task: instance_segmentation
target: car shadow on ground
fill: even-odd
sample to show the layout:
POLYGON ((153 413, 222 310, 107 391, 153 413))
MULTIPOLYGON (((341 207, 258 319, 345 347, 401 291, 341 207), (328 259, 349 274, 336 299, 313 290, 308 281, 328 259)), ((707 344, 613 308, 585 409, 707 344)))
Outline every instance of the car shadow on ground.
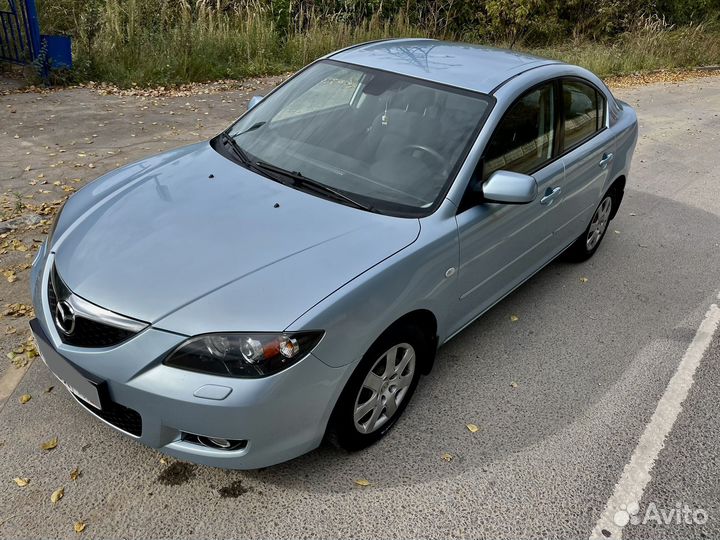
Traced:
POLYGON ((289 462, 261 470, 233 473, 258 482, 325 492, 353 490, 352 482, 337 480, 365 478, 377 485, 388 486, 429 482, 444 476, 462 475, 469 469, 482 468, 557 435, 593 410, 650 340, 660 324, 669 329, 665 339, 688 343, 695 331, 688 318, 717 286, 717 277, 701 273, 707 266, 693 263, 699 253, 720 262, 720 221, 717 216, 666 199, 630 190, 597 255, 584 264, 570 264, 558 259, 506 298, 440 350, 432 373, 421 380, 418 390, 401 420, 382 441, 363 451, 349 454, 326 443, 313 452, 289 462), (677 293, 679 280, 693 283, 692 295, 677 293), (693 231, 705 231, 690 238, 685 223, 694 223, 693 231), (479 425, 479 431, 471 434, 466 423, 479 425), (452 456, 451 462, 443 459, 445 452, 452 456))

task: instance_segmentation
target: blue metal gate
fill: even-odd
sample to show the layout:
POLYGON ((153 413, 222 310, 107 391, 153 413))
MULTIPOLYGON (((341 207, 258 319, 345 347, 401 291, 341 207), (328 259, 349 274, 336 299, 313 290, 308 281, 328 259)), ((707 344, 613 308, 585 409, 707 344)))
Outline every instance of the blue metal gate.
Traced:
POLYGON ((35 0, 0 0, 0 60, 21 64, 28 64, 35 60, 40 53, 41 39, 35 0))

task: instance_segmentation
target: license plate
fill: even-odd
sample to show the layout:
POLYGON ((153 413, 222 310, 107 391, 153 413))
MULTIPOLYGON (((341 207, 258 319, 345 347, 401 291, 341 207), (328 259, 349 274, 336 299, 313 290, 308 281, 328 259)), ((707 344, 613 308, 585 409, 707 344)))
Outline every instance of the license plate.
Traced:
POLYGON ((96 388, 94 387, 86 389, 84 394, 78 390, 56 375, 58 379, 67 389, 71 393, 76 397, 90 404, 97 409, 102 410, 101 402, 99 394, 96 388), (95 390, 93 393, 93 389, 95 390))
POLYGON ((102 410, 102 406, 105 389, 104 381, 94 379, 83 373, 55 350, 46 339, 39 326, 34 319, 31 323, 32 333, 42 360, 50 370, 71 393, 96 408, 102 410))

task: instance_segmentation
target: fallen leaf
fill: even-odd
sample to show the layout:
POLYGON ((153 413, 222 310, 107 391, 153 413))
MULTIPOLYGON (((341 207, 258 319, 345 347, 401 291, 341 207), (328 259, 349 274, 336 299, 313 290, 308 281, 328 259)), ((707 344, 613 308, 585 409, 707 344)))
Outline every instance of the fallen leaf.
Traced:
POLYGON ((19 401, 21 404, 25 404, 31 400, 32 398, 33 397, 29 394, 22 394, 24 395, 20 396, 19 401))
POLYGON ((466 428, 472 433, 477 433, 475 432, 479 431, 479 427, 476 424, 468 423, 470 424, 466 424, 466 428))
POLYGON ((519 320, 519 317, 516 315, 510 315, 510 321, 515 322, 519 320))
POLYGON ((617 230, 614 230, 614 233, 619 235, 620 233, 621 235, 621 231, 617 230))
POLYGON ((15 479, 14 477, 14 482, 20 487, 24 487, 28 485, 30 483, 30 479, 26 478, 16 477, 15 479))
POLYGON ((368 480, 364 479, 358 479, 354 481, 357 485, 362 487, 366 487, 370 486, 370 482, 368 480))
POLYGON ((18 356, 16 357, 11 357, 11 360, 15 368, 15 369, 19 369, 23 368, 28 365, 29 361, 28 359, 23 356, 18 356))
POLYGON ((79 534, 83 532, 86 528, 86 524, 82 521, 78 521, 74 523, 74 528, 75 532, 79 534))
POLYGON ((588 282, 588 278, 586 277, 581 277, 580 280, 581 283, 586 283, 588 282))
POLYGON ((50 386, 43 392, 47 393, 51 393, 53 391, 54 387, 55 386, 50 386))
POLYGON ((59 488, 52 493, 50 499, 53 504, 55 504, 64 497, 64 488, 59 488))
POLYGON ((24 352, 28 359, 35 358, 33 357, 39 356, 39 353, 34 342, 34 338, 30 337, 24 344, 24 352))
POLYGON ((513 388, 517 388, 518 386, 519 385, 515 382, 513 380, 510 384, 511 387, 513 388))
POLYGON ((42 449, 48 451, 53 449, 57 447, 58 443, 58 439, 59 438, 55 437, 50 440, 46 442, 44 442, 41 446, 42 449))
POLYGON ((75 467, 70 473, 70 479, 73 481, 75 481, 80 477, 81 473, 79 467, 75 467))
POLYGON ((453 460, 454 458, 454 456, 452 454, 448 453, 443 453, 442 456, 441 456, 444 461, 449 462, 453 460))
POLYGON ((637 214, 633 212, 632 212, 628 215, 632 216, 636 216, 637 214))
POLYGON ((168 462, 166 458, 165 457, 161 457, 160 460, 159 460, 161 464, 167 464, 168 462))

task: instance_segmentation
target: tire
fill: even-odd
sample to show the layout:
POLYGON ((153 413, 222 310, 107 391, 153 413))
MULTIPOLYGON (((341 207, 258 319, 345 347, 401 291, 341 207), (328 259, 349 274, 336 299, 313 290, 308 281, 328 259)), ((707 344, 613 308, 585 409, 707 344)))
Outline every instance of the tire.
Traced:
POLYGON ((567 260, 573 262, 582 262, 587 260, 593 256, 599 247, 608 229, 609 223, 616 211, 616 198, 612 189, 606 193, 596 209, 591 220, 586 229, 565 252, 564 257, 567 260))
POLYGON ((389 329, 371 346, 358 365, 344 388, 332 414, 329 432, 330 438, 335 444, 348 451, 356 451, 367 447, 382 438, 394 425, 408 404, 417 386, 423 363, 427 361, 430 347, 427 339, 416 327, 404 324, 389 329))

